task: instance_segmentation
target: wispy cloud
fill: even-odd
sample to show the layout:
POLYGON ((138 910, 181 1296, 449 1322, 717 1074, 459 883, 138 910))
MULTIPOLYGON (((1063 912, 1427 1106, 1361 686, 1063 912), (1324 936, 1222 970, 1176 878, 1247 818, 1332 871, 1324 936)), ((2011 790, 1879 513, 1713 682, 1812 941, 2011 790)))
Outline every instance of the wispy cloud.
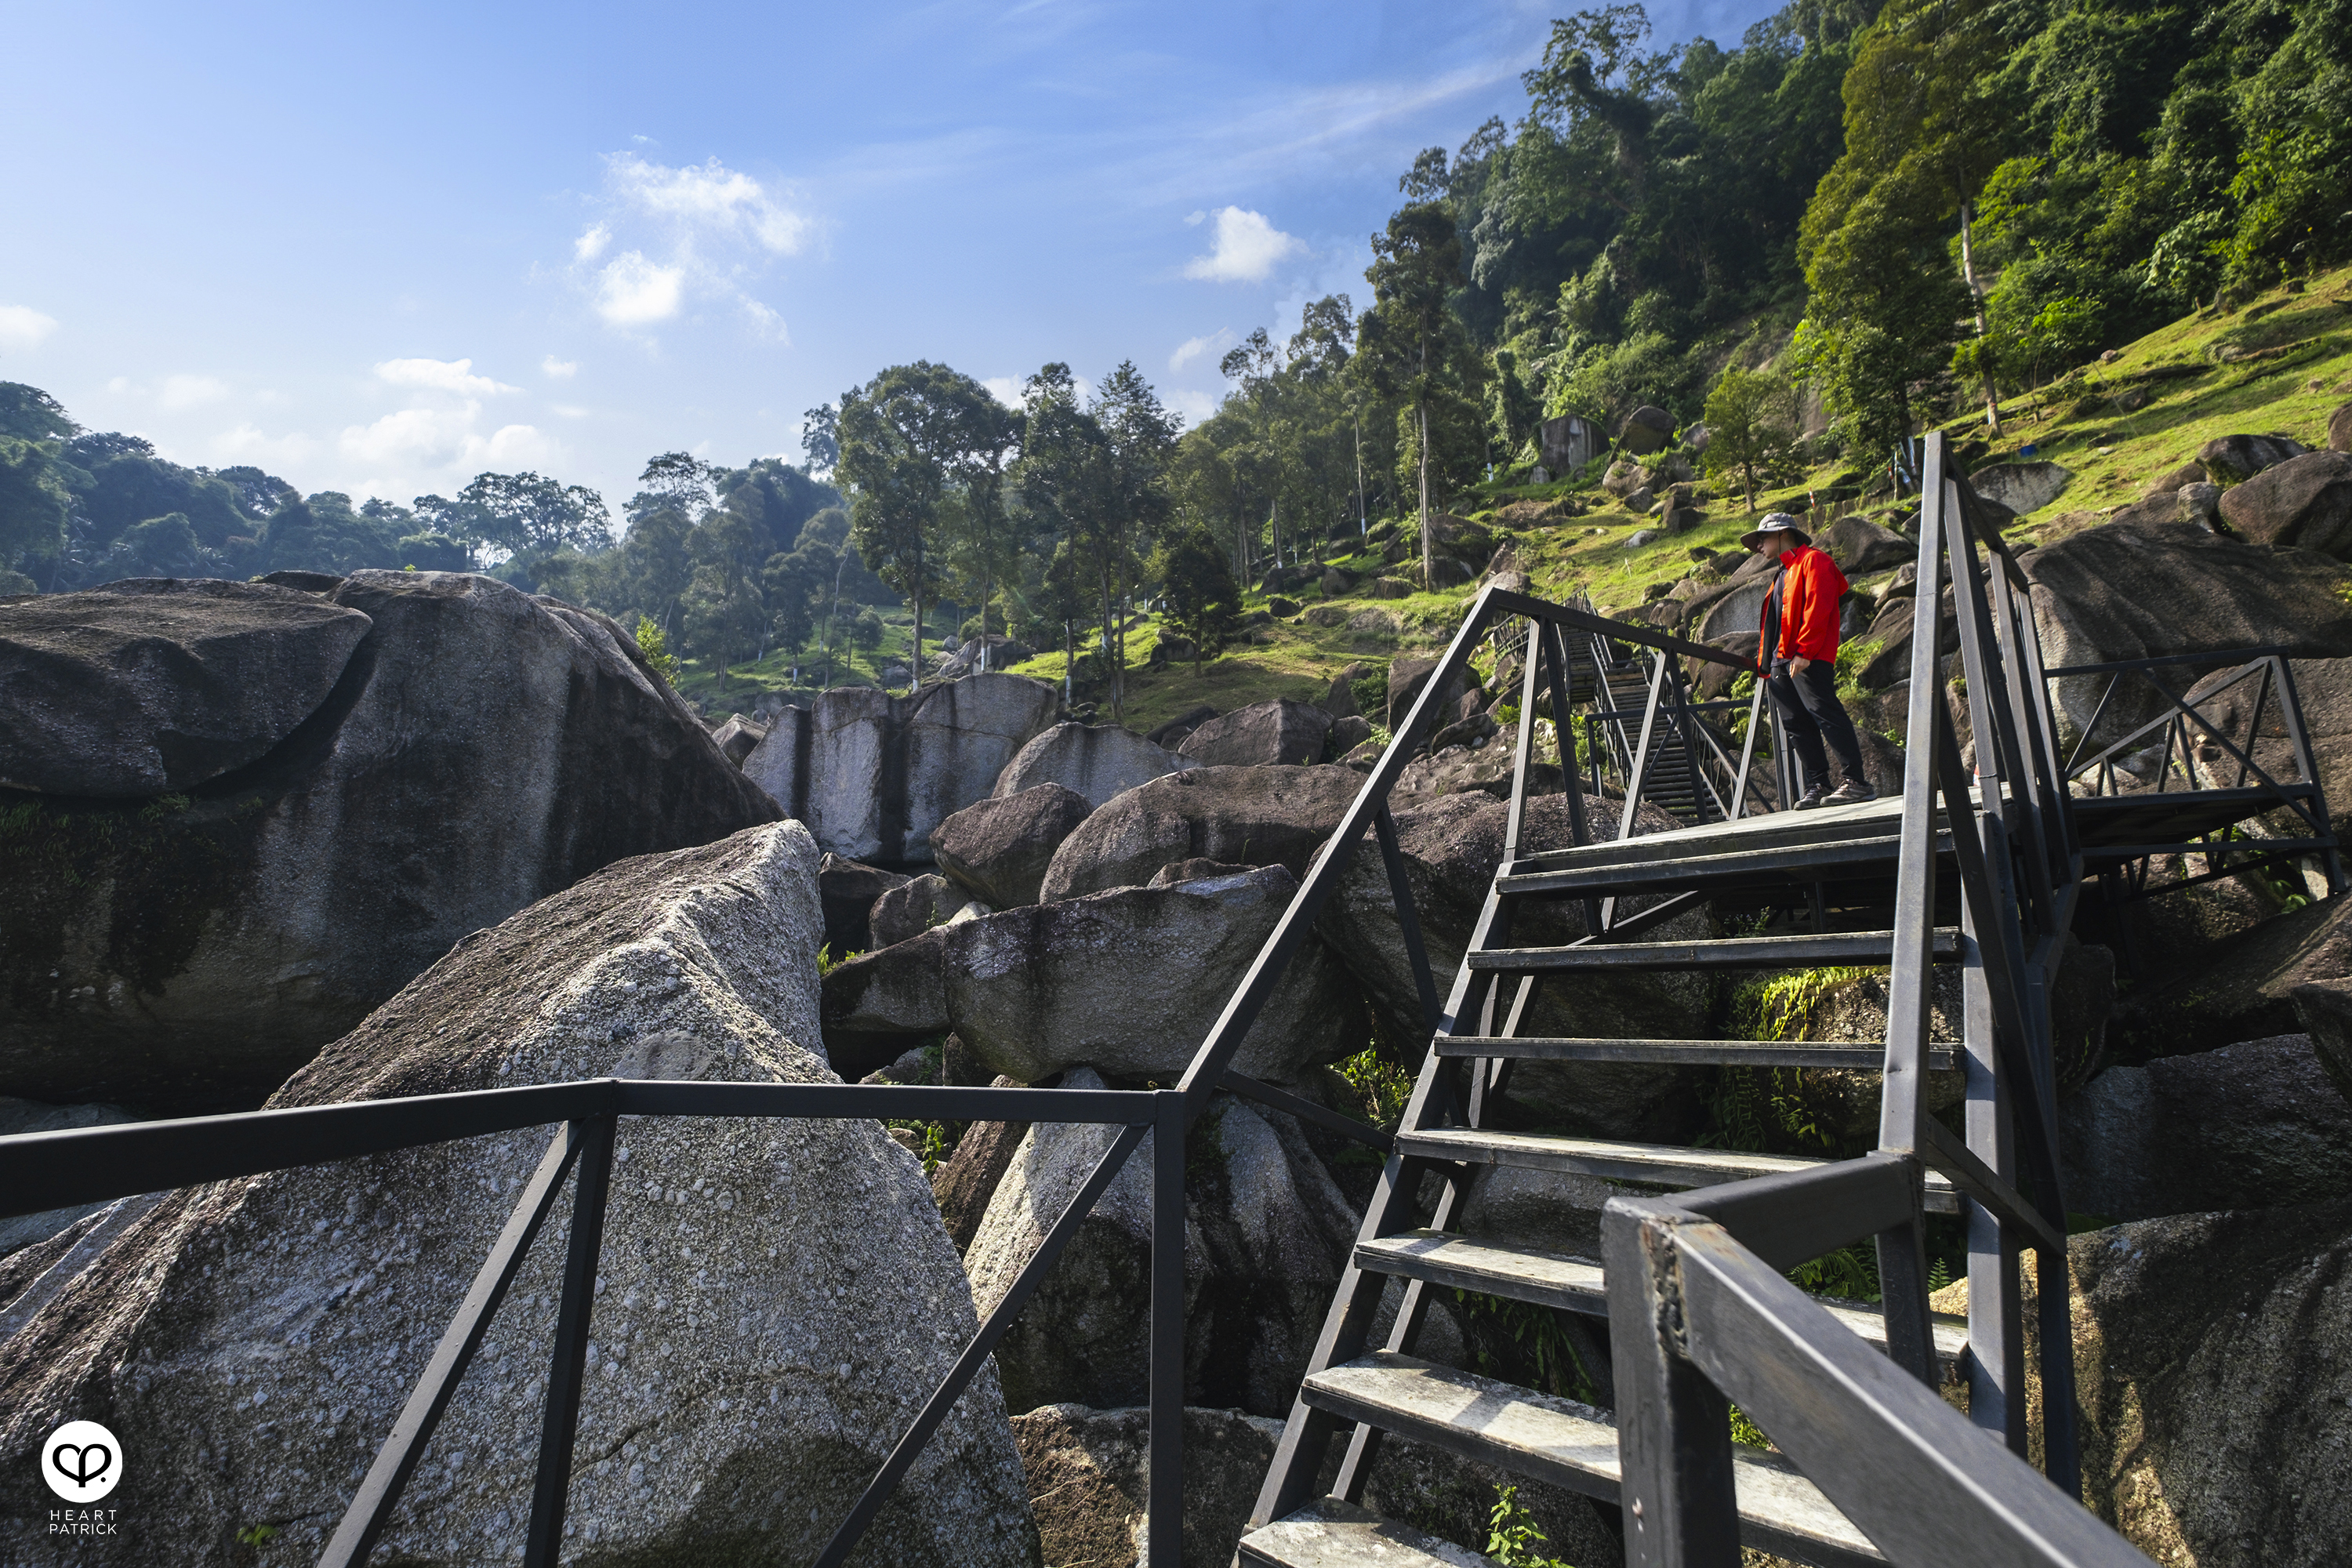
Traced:
POLYGON ((814 222, 783 189, 712 159, 703 163, 671 167, 630 151, 606 155, 604 203, 607 210, 573 241, 573 269, 598 315, 608 324, 625 331, 646 329, 680 317, 694 299, 731 300, 749 320, 756 338, 782 344, 791 342, 780 311, 750 295, 745 286, 776 258, 799 254, 815 230, 814 222), (605 259, 615 244, 626 247, 605 259))
POLYGON ((1276 228, 1260 213, 1230 205, 1216 211, 1211 253, 1188 261, 1183 273, 1190 278, 1223 282, 1263 281, 1279 262, 1307 248, 1303 241, 1276 228))
POLYGON ((705 164, 674 168, 654 163, 630 152, 608 157, 608 184, 621 201, 638 212, 676 221, 688 234, 725 233, 743 237, 778 256, 797 253, 810 227, 809 220, 750 175, 724 167, 715 156, 705 164))
POLYGON ((0 306, 0 349, 21 351, 31 349, 57 330, 59 324, 57 320, 40 311, 26 306, 0 306))
POLYGON ((651 261, 641 252, 634 249, 622 254, 599 272, 595 304, 599 314, 610 324, 625 327, 650 325, 677 314, 682 302, 685 268, 681 266, 663 266, 651 261))
POLYGON ((158 393, 158 401, 166 410, 180 411, 219 401, 228 396, 230 389, 225 382, 208 375, 181 374, 166 376, 158 393))
POLYGON ((1230 329, 1221 328, 1214 332, 1188 339, 1172 353, 1168 362, 1171 374, 1180 372, 1192 360, 1215 352, 1237 339, 1230 329))
POLYGON ((612 231, 609 225, 600 222, 593 225, 580 235, 574 242, 574 257, 577 263, 585 264, 596 260, 608 247, 612 237, 612 231))
POLYGON ((562 360, 551 353, 542 360, 541 366, 542 373, 551 378, 568 379, 576 374, 579 368, 578 362, 562 360))
POLYGON ((382 361, 373 367, 377 379, 393 385, 452 393, 470 397, 516 392, 520 389, 473 373, 471 358, 446 362, 425 358, 408 358, 382 361))

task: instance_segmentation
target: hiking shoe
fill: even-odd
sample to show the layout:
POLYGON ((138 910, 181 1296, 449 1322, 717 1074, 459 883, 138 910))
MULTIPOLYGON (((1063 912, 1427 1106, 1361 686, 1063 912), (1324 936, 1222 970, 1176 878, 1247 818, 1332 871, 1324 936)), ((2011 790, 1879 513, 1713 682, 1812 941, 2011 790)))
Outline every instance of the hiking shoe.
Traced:
POLYGON ((1835 791, 1817 803, 1829 805, 1842 805, 1867 802, 1876 798, 1876 791, 1864 781, 1858 779, 1848 779, 1835 791))
POLYGON ((1792 804, 1792 809, 1801 810, 1816 808, 1825 804, 1825 797, 1822 785, 1814 784, 1792 804))

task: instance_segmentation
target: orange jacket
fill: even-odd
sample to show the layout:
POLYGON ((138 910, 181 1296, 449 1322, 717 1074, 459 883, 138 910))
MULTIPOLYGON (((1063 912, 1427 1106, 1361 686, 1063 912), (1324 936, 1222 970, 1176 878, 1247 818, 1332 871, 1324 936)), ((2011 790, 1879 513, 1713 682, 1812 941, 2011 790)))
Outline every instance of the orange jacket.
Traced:
POLYGON ((1768 597, 1759 630, 1759 668, 1769 671, 1773 658, 1835 660, 1839 643, 1840 601, 1850 586, 1830 555, 1808 544, 1780 554, 1782 570, 1768 597))

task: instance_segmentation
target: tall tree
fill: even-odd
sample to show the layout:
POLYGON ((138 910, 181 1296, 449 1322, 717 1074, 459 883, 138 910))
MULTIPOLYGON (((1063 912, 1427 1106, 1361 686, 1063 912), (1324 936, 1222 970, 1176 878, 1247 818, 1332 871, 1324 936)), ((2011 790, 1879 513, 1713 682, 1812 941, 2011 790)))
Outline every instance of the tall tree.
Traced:
POLYGON ((1064 633, 1066 697, 1075 686, 1075 622, 1083 605, 1081 584, 1087 579, 1105 501, 1110 459, 1108 438, 1093 415, 1083 405, 1074 374, 1066 363, 1048 363, 1024 383, 1024 436, 1015 473, 1024 505, 1038 532, 1053 542, 1043 587, 1064 633))
POLYGON ((1132 362, 1121 362, 1103 382, 1090 411, 1104 440, 1098 579, 1105 615, 1104 644, 1109 662, 1110 693, 1115 721, 1123 721, 1126 607, 1135 575, 1171 510, 1167 476, 1180 426, 1132 362))
POLYGON ((1205 528, 1195 526, 1176 531, 1163 542, 1151 560, 1150 571, 1162 585, 1167 605, 1166 623, 1192 643, 1194 674, 1199 675, 1203 660, 1220 651, 1242 597, 1217 541, 1205 528))
POLYGON ((1401 397, 1412 414, 1417 434, 1419 530, 1424 584, 1434 585, 1434 541, 1430 521, 1430 408, 1462 347, 1460 324, 1446 309, 1448 293, 1464 283, 1461 242, 1451 215, 1441 203, 1411 202, 1391 217, 1384 233, 1371 237, 1375 260, 1365 275, 1375 289, 1375 303, 1362 321, 1358 359, 1381 394, 1401 397))

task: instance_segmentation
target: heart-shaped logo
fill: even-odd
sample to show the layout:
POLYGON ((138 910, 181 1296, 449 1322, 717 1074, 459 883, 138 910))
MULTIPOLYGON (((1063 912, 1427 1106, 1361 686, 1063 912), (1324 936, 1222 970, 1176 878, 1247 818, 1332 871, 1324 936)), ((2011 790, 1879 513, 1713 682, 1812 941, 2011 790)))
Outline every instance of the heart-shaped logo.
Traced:
POLYGON ((96 1421, 70 1421, 52 1433, 44 1446, 44 1479, 54 1492, 70 1503, 86 1504, 99 1500, 114 1489, 122 1476, 122 1447, 112 1432, 96 1421))

